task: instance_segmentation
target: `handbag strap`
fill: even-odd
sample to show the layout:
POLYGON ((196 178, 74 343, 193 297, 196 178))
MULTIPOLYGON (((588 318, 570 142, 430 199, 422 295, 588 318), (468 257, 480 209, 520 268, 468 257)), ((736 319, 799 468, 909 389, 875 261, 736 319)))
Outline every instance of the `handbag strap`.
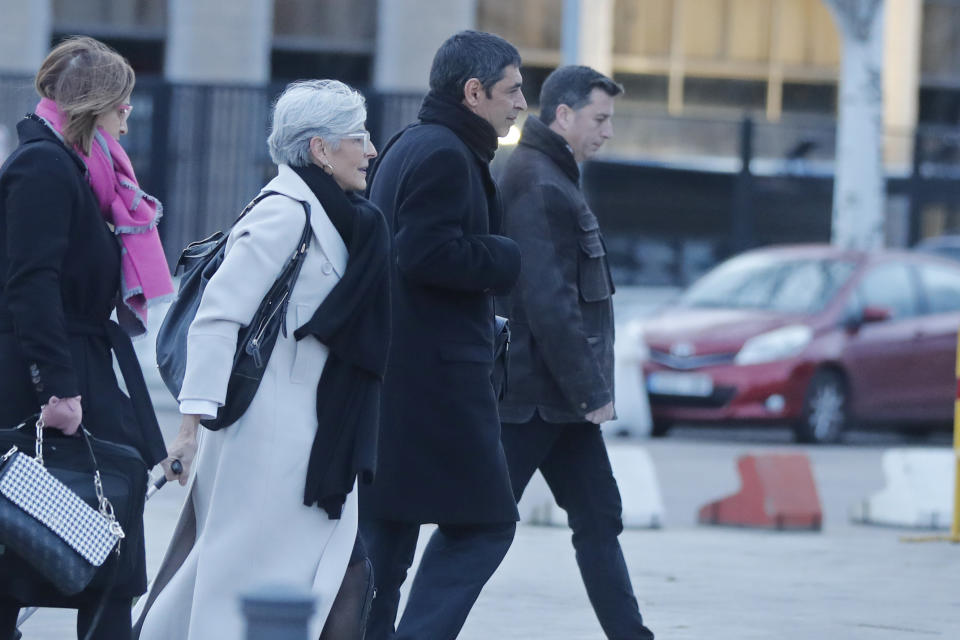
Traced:
POLYGON ((84 636, 83 640, 92 640, 97 629, 98 625, 106 607, 107 603, 110 598, 112 590, 116 584, 119 572, 119 556, 114 561, 110 577, 104 587, 95 611, 93 615, 87 632, 84 636))
MULTIPOLYGON (((110 531, 121 540, 126 536, 116 518, 113 505, 105 495, 99 465, 95 456, 90 439, 90 435, 85 428, 81 425, 79 433, 86 446, 93 468, 93 481, 98 504, 98 511, 108 520, 110 531)), ((35 425, 36 431, 35 460, 42 466, 44 465, 43 458, 43 431, 45 427, 42 416, 38 416, 35 425)), ((118 540, 117 550, 120 545, 118 540)))
MULTIPOLYGON (((273 298, 284 290, 288 294, 292 291, 302 268, 306 253, 310 246, 312 240, 311 215, 311 209, 309 203, 303 200, 298 200, 289 195, 273 191, 268 191, 262 193, 244 209, 241 218, 258 202, 270 195, 283 195, 300 203, 304 209, 305 217, 304 227, 299 241, 292 255, 266 295, 264 299, 273 298)), ((289 295, 285 295, 280 309, 280 327, 282 335, 287 338, 286 324, 285 319, 289 301, 289 295)))

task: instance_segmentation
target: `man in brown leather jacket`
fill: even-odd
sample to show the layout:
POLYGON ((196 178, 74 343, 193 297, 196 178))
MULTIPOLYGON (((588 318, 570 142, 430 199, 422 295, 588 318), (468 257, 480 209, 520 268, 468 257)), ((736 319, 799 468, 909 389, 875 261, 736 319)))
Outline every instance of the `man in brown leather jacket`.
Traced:
POLYGON ((515 497, 518 501, 535 470, 540 469, 559 505, 567 511, 577 560, 588 595, 605 634, 611 639, 653 639, 653 634, 643 623, 618 539, 622 530, 621 501, 599 426, 614 417, 614 329, 611 296, 614 291, 598 221, 586 202, 579 185, 579 164, 593 155, 612 134, 614 99, 623 89, 601 73, 584 66, 563 66, 552 73, 541 88, 541 116, 527 118, 519 145, 507 162, 501 186, 505 210, 505 231, 521 248, 521 275, 511 295, 498 299, 500 312, 509 315, 512 331, 509 384, 500 408, 503 442, 515 497))

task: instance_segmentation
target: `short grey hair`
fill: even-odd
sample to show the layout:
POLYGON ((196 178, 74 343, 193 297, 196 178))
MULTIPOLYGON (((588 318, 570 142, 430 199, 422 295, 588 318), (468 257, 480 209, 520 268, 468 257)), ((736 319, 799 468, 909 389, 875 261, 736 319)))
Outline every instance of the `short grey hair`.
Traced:
POLYGON ((363 129, 366 118, 365 99, 358 91, 337 80, 307 80, 291 83, 278 98, 273 109, 271 131, 267 141, 270 155, 274 163, 300 167, 311 164, 309 144, 312 137, 320 137, 336 150, 343 136, 363 129))

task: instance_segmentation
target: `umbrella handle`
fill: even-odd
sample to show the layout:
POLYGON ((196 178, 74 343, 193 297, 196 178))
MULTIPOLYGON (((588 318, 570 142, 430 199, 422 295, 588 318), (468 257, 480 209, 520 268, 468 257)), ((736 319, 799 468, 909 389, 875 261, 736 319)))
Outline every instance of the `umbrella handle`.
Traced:
MULTIPOLYGON (((165 475, 154 482, 147 492, 146 499, 150 499, 154 493, 163 487, 168 481, 165 475)), ((179 459, 174 459, 171 464, 171 471, 176 475, 180 475, 183 470, 182 464, 179 459)))

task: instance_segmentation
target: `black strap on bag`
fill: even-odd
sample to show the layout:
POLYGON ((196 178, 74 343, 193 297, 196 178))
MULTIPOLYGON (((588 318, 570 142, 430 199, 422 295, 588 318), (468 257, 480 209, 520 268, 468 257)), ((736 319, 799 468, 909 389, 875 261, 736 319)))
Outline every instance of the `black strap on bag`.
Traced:
MULTIPOLYGON (((120 562, 115 562, 91 620, 89 628, 83 640, 91 640, 96 632, 97 628, 113 589, 116 584, 119 572, 120 562)), ((82 426, 80 432, 89 452, 95 471, 98 497, 102 496, 103 492, 100 482, 100 473, 99 468, 88 433, 82 426)), ((119 557, 122 539, 117 544, 115 552, 119 557)), ((123 371, 125 380, 126 375, 123 371)), ((112 504, 110 508, 112 513, 112 504)), ((142 379, 142 372, 140 378, 142 379)))
MULTIPOLYGON (((303 206, 306 218, 303 232, 296 248, 249 323, 240 330, 224 404, 215 418, 201 422, 207 429, 218 430, 233 424, 248 408, 258 388, 278 336, 286 334, 285 318, 290 296, 301 269, 312 238, 310 205, 304 201, 298 201, 303 206)), ((192 243, 183 250, 175 270, 181 277, 177 298, 171 305, 158 332, 156 347, 157 362, 161 377, 174 397, 179 397, 186 369, 187 333, 199 307, 206 285, 223 262, 228 234, 218 232, 203 240, 192 243)), ((287 195, 272 191, 264 191, 244 208, 234 225, 262 200, 273 195, 287 195)))

